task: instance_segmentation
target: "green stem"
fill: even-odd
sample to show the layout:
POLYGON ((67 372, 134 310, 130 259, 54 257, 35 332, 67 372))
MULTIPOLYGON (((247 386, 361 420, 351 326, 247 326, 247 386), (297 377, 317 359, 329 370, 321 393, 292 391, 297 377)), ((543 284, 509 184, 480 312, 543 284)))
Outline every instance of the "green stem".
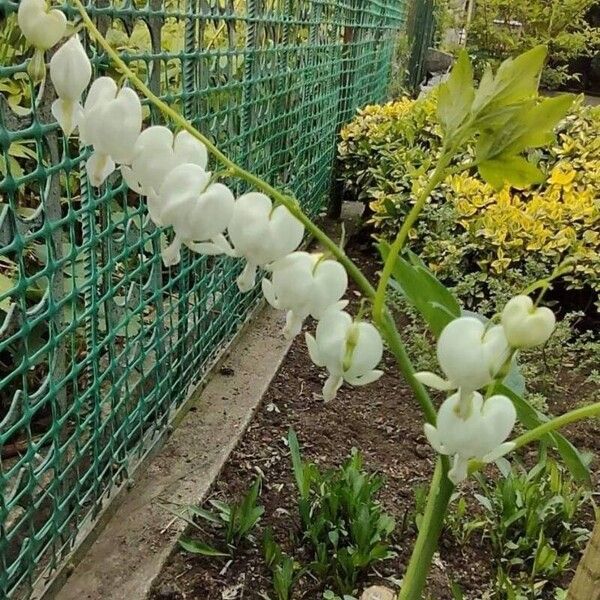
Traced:
POLYGON ((379 329, 387 343, 396 360, 398 368, 402 372, 413 392, 422 409, 426 419, 430 423, 435 424, 436 418, 436 411, 426 389, 415 377, 415 370, 409 357, 396 326, 393 318, 389 311, 386 310, 381 320, 375 321, 379 329))
POLYGON ((519 448, 534 441, 541 439, 545 435, 577 421, 592 417, 600 417, 600 402, 598 402, 566 413, 558 417, 552 419, 521 435, 514 440, 515 445, 515 449, 519 448))
MULTIPOLYGON (((444 149, 437 165, 428 182, 419 195, 415 203, 406 218, 394 241, 390 247, 390 252, 385 262, 375 295, 373 307, 373 316, 376 321, 382 320, 383 316, 387 286, 392 274, 397 259, 408 237, 410 231, 416 222, 429 197, 433 191, 445 178, 447 174, 447 168, 454 154, 446 149, 444 149)), ((471 167, 466 165, 459 170, 471 167)))
POLYGON ((454 488, 447 475, 449 468, 448 458, 439 456, 430 487, 426 508, 419 527, 419 532, 406 573, 403 578, 401 589, 396 600, 421 600, 423 591, 433 557, 438 545, 448 507, 454 488))
POLYGON ((373 297, 375 293, 374 288, 345 252, 318 227, 311 220, 301 209, 294 199, 281 193, 275 188, 257 176, 247 171, 238 165, 224 154, 205 136, 194 127, 175 110, 159 98, 128 66, 118 55, 94 24, 80 0, 72 0, 78 11, 88 31, 96 41, 104 50, 113 62, 139 91, 156 107, 175 124, 203 143, 209 152, 235 176, 246 181, 254 187, 271 197, 274 201, 285 206, 304 226, 308 232, 326 248, 345 268, 348 273, 366 296, 373 297))
MULTIPOLYGON (((550 433, 575 422, 588 418, 595 417, 600 417, 600 402, 598 402, 566 413, 558 417, 554 418, 519 436, 514 441, 515 446, 513 450, 520 448, 532 442, 539 440, 549 433, 550 433)), ((470 475, 480 470, 487 464, 477 460, 472 460, 469 464, 469 473, 470 475)))

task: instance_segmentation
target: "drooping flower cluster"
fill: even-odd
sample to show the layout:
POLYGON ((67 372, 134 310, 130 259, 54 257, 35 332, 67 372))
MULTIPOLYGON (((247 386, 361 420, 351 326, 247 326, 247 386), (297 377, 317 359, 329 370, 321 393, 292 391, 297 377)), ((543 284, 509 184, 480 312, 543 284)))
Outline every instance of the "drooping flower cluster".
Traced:
POLYGON ((516 350, 543 344, 550 338, 555 326, 555 315, 547 308, 536 308, 529 297, 521 295, 513 298, 507 303, 501 315, 501 324, 488 327, 476 317, 460 317, 450 322, 441 333, 437 345, 438 362, 447 379, 430 372, 422 372, 415 375, 423 383, 440 390, 458 390, 445 400, 438 411, 436 425, 425 424, 425 434, 433 448, 442 454, 453 456, 454 460, 449 476, 455 484, 467 478, 469 460, 474 459, 484 462, 492 462, 511 450, 515 444, 506 441, 514 426, 516 419, 516 411, 512 402, 507 396, 496 394, 484 399, 479 390, 493 383, 496 378, 501 378, 510 365, 516 350))
MULTIPOLYGON (((304 226, 285 205, 275 205, 265 193, 249 191, 236 199, 233 192, 208 170, 208 154, 205 145, 186 130, 174 135, 167 127, 154 125, 143 129, 142 104, 136 92, 127 86, 119 88, 111 77, 99 77, 93 81, 82 106, 81 97, 91 81, 92 67, 78 36, 74 35, 56 51, 50 62, 50 76, 58 97, 52 106, 52 113, 67 137, 78 128, 80 143, 93 149, 85 165, 89 183, 99 188, 119 166, 124 181, 130 189, 146 198, 149 217, 156 226, 173 230, 173 240, 161 253, 166 266, 176 265, 180 260, 182 245, 199 254, 222 254, 243 259, 246 263, 237 280, 239 290, 246 292, 254 289, 258 268, 266 269, 271 278, 263 278, 262 287, 266 300, 275 308, 286 311, 287 317, 284 333, 289 339, 300 333, 304 321, 309 315, 319 321, 315 337, 307 334, 306 339, 311 357, 316 364, 327 369, 329 376, 323 388, 324 400, 332 399, 344 381, 352 385, 362 385, 374 381, 383 373, 376 369, 383 352, 382 340, 375 326, 342 312, 348 303, 342 299, 348 284, 347 273, 341 264, 323 255, 297 251, 304 235, 304 226)), ((23 0, 19 14, 29 40, 43 50, 53 47, 66 32, 66 20, 60 11, 47 11, 45 0, 23 0)))

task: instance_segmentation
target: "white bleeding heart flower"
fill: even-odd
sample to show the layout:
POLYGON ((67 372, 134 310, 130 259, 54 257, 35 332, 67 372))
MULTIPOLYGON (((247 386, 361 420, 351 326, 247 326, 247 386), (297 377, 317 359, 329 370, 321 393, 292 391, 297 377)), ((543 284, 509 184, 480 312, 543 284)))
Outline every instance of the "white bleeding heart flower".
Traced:
POLYGON ((459 393, 452 395, 442 404, 438 412, 436 426, 427 423, 424 428, 426 436, 431 445, 437 452, 454 457, 453 466, 449 473, 449 477, 455 485, 467 478, 469 460, 476 459, 485 463, 493 462, 514 448, 514 443, 505 441, 511 433, 516 421, 516 411, 510 399, 502 395, 494 395, 484 401, 480 393, 474 392, 471 397, 470 412, 465 416, 460 415, 462 399, 459 393))
POLYGON ((447 379, 446 381, 434 373, 424 372, 416 374, 417 379, 426 385, 442 390, 460 389, 466 396, 490 383, 510 356, 510 349, 502 326, 498 325, 487 328, 479 319, 472 317, 460 317, 450 322, 443 330, 438 340, 437 347, 438 362, 447 379))
POLYGON ((80 103, 80 98, 90 81, 92 73, 92 67, 89 59, 77 35, 73 35, 53 56, 50 62, 50 77, 59 98, 53 102, 51 109, 53 115, 67 136, 71 134, 83 116, 83 109, 80 103))
POLYGON ((20 0, 17 16, 18 24, 23 34, 29 43, 39 50, 44 51, 54 46, 65 34, 67 26, 67 20, 65 14, 61 11, 57 9, 49 10, 46 0, 20 0))
POLYGON ((262 289, 266 299, 275 308, 288 311, 284 335, 290 339, 300 332, 304 319, 310 315, 319 320, 325 312, 334 305, 340 310, 346 306, 347 301, 339 302, 347 289, 348 281, 347 274, 343 266, 335 260, 324 259, 322 254, 312 254, 305 252, 294 252, 268 266, 272 274, 271 280, 265 278, 262 282, 262 289))
POLYGON ((165 178, 170 171, 181 164, 196 164, 205 170, 208 160, 207 147, 185 130, 174 136, 168 128, 163 126, 152 126, 141 132, 134 145, 133 156, 130 166, 121 167, 123 178, 132 190, 148 197, 148 206, 151 219, 160 227, 162 224, 159 217, 161 208, 158 204, 158 193, 165 178))
POLYGON ((332 401, 344 381, 352 385, 364 385, 376 381, 384 372, 375 368, 381 360, 383 351, 382 339, 377 329, 370 323, 362 321, 354 321, 348 313, 332 308, 323 315, 317 326, 315 337, 307 333, 305 337, 310 357, 315 364, 328 370, 329 376, 323 387, 323 396, 325 401, 332 401))
POLYGON ((79 124, 80 138, 84 145, 93 145, 94 153, 86 164, 89 179, 93 186, 99 186, 115 170, 115 163, 129 165, 133 157, 135 143, 141 132, 142 120, 142 109, 140 100, 135 91, 129 88, 118 89, 116 84, 110 77, 102 77, 95 80, 90 89, 84 105, 83 116, 79 124))
POLYGON ((234 247, 237 255, 246 258, 247 264, 237 281, 239 289, 244 292, 250 290, 254 286, 257 268, 275 261, 294 251, 303 239, 304 227, 289 211, 285 206, 280 205, 274 208, 270 199, 264 194, 257 192, 250 192, 239 197, 236 201, 233 216, 228 228, 229 236, 234 247))
POLYGON ((501 316, 501 323, 509 343, 513 348, 529 348, 543 344, 549 339, 555 328, 556 323, 555 314, 547 307, 535 307, 530 297, 524 295, 520 295, 511 299, 506 305, 501 316))
POLYGON ((175 234, 174 242, 163 251, 163 261, 168 267, 180 261, 180 249, 183 243, 194 251, 203 254, 218 254, 225 253, 232 254, 232 250, 223 234, 232 217, 235 201, 234 195, 225 185, 218 183, 210 184, 210 175, 200 165, 186 163, 173 168, 165 178, 159 192, 159 204, 161 208, 159 219, 166 226, 172 226, 175 234))

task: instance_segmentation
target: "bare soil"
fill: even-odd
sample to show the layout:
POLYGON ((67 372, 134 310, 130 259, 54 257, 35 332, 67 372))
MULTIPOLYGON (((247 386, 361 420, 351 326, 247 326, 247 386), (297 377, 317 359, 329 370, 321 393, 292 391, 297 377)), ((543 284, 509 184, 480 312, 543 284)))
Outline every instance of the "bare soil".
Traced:
MULTIPOLYGON (((174 551, 154 585, 151 600, 221 600, 273 598, 270 573, 265 566, 260 543, 263 529, 269 525, 286 551, 302 560, 306 551, 299 541, 299 521, 296 507, 297 497, 285 438, 291 426, 297 433, 304 457, 324 467, 337 466, 345 460, 354 446, 361 450, 368 470, 383 474, 386 484, 380 497, 385 508, 395 516, 398 524, 393 541, 394 558, 379 563, 361 584, 365 586, 382 582, 392 587, 402 577, 416 533, 412 517, 416 489, 427 484, 432 473, 435 457, 422 432, 422 416, 406 384, 398 374, 389 355, 385 359, 385 374, 376 384, 355 388, 344 386, 333 403, 324 404, 320 394, 324 374, 310 362, 303 339, 299 335, 281 367, 253 421, 215 484, 211 497, 228 500, 240 498, 259 472, 264 479, 261 503, 267 508, 255 536, 255 543, 249 542, 239 549, 232 560, 192 556, 180 550, 174 551)), ((493 575, 494 567, 490 547, 477 536, 472 536, 467 547, 459 547, 448 532, 441 539, 439 556, 435 559, 429 579, 428 597, 438 600, 451 600, 450 578, 462 587, 466 598, 480 599, 493 575)), ((572 427, 568 433, 578 448, 597 453, 600 443, 600 426, 597 421, 572 427)), ((368 239, 358 237, 351 241, 348 251, 367 273, 373 275, 377 264, 368 239)), ((549 407, 558 415, 583 397, 571 394, 581 382, 564 373, 565 393, 549 407)), ((304 577, 296 588, 294 599, 319 600, 323 590, 312 578, 304 577)), ((353 290, 353 304, 360 296, 353 290)))

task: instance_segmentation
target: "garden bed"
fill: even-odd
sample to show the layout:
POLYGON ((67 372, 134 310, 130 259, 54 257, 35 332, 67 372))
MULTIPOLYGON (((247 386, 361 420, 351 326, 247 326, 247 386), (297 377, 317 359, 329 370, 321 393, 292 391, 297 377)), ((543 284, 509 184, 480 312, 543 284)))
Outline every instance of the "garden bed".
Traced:
MULTIPOLYGON (((435 456, 422 433, 422 416, 408 388, 395 369, 390 356, 385 359, 385 375, 375 384, 357 388, 343 387, 334 402, 325 405, 320 396, 323 374, 310 362, 303 339, 299 335, 271 385, 252 423, 215 484, 211 497, 230 500, 241 498, 258 473, 263 477, 261 502, 266 510, 255 536, 255 543, 247 542, 237 550, 233 559, 199 557, 175 550, 152 588, 151 600, 176 600, 180 599, 219 600, 273 598, 271 575, 265 564, 261 544, 263 529, 271 526, 278 542, 300 562, 309 561, 307 550, 298 544, 299 522, 296 491, 286 439, 290 427, 297 432, 303 456, 323 467, 337 466, 346 459, 354 446, 363 453, 367 469, 383 474, 386 483, 380 495, 384 508, 395 516, 397 525, 393 538, 394 557, 378 563, 361 585, 382 582, 396 588, 406 565, 415 536, 415 491, 427 484, 432 473, 435 456)), ((459 546, 451 534, 447 531, 442 538, 440 557, 435 559, 429 582, 429 596, 438 600, 451 599, 450 582, 458 582, 467 598, 481 599, 493 576, 494 567, 489 544, 478 535, 471 536, 467 545, 459 546)), ((573 402, 583 401, 586 388, 580 377, 568 374, 568 368, 561 378, 561 396, 556 398, 549 397, 549 408, 554 413, 561 413, 573 402)), ((600 427, 597 421, 575 426, 569 432, 571 440, 583 450, 597 452, 600 447, 600 427)), ((350 241, 349 253, 370 276, 378 268, 369 238, 364 234, 350 241)), ((320 600, 323 588, 312 577, 304 576, 296 588, 293 599, 320 600)), ((573 572, 566 570, 566 582, 573 572)), ((360 299, 355 291, 353 301, 360 299)))

